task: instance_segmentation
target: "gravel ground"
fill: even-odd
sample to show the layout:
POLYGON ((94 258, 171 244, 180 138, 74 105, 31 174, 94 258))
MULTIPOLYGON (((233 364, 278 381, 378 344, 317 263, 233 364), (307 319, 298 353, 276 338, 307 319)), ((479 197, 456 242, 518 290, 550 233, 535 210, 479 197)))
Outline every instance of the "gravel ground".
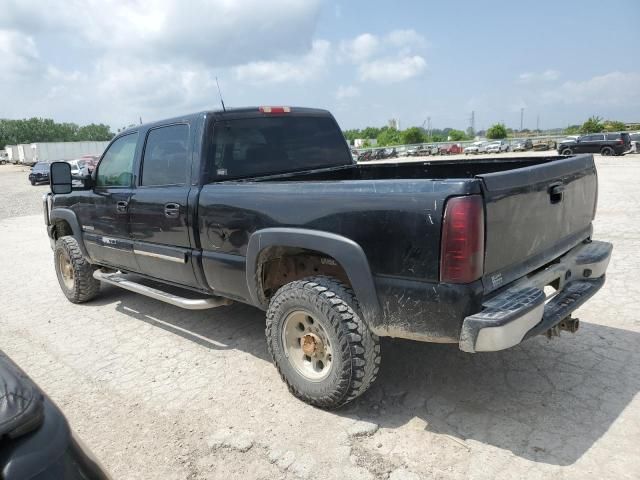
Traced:
POLYGON ((290 395, 269 360, 264 342, 264 313, 240 304, 202 312, 185 311, 118 289, 103 287, 101 297, 86 305, 73 305, 66 301, 58 287, 39 206, 40 196, 47 187, 31 187, 15 167, 0 166, 0 252, 2 304, 0 311, 0 347, 27 371, 66 413, 71 424, 116 479, 208 479, 231 478, 292 479, 437 479, 588 478, 633 479, 640 477, 640 374, 640 325, 633 300, 640 295, 640 285, 630 282, 640 264, 637 252, 640 247, 640 155, 598 160, 600 186, 596 238, 614 242, 615 247, 607 284, 601 292, 577 312, 582 321, 579 333, 551 341, 540 336, 505 352, 471 355, 460 352, 455 346, 422 344, 405 341, 383 341, 381 375, 369 392, 348 407, 334 413, 307 406, 290 395))
POLYGON ((33 186, 29 183, 28 176, 31 168, 21 166, 5 164, 7 165, 0 165, 0 196, 2 203, 0 207, 0 221, 12 217, 37 214, 42 214, 42 195, 49 190, 48 185, 44 184, 33 186))

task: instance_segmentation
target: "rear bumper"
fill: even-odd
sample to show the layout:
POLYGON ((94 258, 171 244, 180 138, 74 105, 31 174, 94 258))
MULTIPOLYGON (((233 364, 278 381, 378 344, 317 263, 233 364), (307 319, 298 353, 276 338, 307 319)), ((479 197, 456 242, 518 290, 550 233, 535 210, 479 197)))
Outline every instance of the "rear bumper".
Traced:
POLYGON ((594 241, 578 245, 558 259, 556 263, 533 275, 517 281, 505 290, 482 303, 483 308, 479 313, 468 316, 463 321, 459 344, 460 349, 470 353, 502 350, 517 345, 526 339, 544 332, 558 324, 584 303, 602 287, 612 250, 612 243, 594 241), (547 298, 544 292, 544 287, 551 284, 557 289, 552 297, 547 298))

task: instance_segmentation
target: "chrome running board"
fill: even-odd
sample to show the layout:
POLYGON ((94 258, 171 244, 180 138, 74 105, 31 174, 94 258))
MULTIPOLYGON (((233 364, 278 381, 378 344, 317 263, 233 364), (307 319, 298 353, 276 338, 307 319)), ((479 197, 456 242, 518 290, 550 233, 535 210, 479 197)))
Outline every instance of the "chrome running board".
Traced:
POLYGON ((132 281, 126 275, 119 272, 111 273, 105 273, 97 269, 93 274, 94 279, 149 297, 168 303, 181 308, 192 310, 197 310, 208 309, 231 304, 231 300, 226 298, 213 296, 209 297, 193 299, 183 297, 132 281))

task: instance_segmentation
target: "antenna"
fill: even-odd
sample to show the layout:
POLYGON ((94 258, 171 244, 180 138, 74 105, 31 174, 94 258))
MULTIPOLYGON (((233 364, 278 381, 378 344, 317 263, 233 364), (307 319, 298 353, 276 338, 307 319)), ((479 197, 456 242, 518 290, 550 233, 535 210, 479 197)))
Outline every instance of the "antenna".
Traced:
POLYGON ((224 112, 226 112, 226 110, 223 99, 218 81, 218 79, 216 76, 216 82, 219 94, 222 107, 224 112))

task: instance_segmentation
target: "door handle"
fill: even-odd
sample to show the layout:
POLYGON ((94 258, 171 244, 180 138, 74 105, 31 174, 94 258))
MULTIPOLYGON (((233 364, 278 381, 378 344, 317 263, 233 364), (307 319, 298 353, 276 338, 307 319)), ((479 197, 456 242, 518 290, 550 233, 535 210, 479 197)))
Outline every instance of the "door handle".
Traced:
POLYGON ((175 218, 179 216, 180 210, 180 205, 176 203, 167 203, 164 207, 164 212, 166 217, 171 218, 175 218))
POLYGON ((561 183, 557 183, 549 186, 549 190, 550 200, 552 204, 555 204, 561 202, 563 197, 563 193, 566 187, 561 183))
POLYGON ((116 204, 116 211, 119 213, 125 213, 127 212, 128 202, 126 201, 118 201, 116 204))

